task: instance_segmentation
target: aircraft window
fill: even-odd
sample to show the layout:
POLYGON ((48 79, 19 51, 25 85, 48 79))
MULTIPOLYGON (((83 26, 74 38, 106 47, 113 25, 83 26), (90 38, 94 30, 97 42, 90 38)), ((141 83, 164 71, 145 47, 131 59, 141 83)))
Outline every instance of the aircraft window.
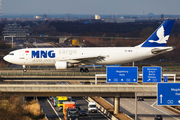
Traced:
POLYGON ((9 55, 14 55, 14 53, 9 53, 9 55))

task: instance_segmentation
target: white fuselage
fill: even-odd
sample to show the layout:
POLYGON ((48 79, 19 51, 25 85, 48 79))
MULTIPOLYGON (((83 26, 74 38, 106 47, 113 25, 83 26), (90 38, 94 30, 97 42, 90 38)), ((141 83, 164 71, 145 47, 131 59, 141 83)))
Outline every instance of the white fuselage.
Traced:
POLYGON ((95 64, 103 65, 114 64, 119 64, 137 61, 140 60, 155 56, 151 51, 154 47, 90 47, 88 48, 33 48, 21 49, 10 52, 10 54, 5 56, 4 59, 5 60, 11 63, 20 65, 37 66, 54 66, 56 61, 67 61, 72 60, 70 61, 76 63, 75 57, 76 58, 87 58, 93 56, 108 56, 104 58, 104 60, 94 63, 95 64), (9 55, 12 54, 14 55, 9 55))

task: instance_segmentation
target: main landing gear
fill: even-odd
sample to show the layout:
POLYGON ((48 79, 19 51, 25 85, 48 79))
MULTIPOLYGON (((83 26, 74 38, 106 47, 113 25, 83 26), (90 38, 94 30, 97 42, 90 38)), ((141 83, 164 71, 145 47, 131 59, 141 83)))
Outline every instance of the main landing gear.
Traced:
POLYGON ((83 73, 84 72, 88 73, 89 72, 88 68, 80 68, 80 72, 83 73))

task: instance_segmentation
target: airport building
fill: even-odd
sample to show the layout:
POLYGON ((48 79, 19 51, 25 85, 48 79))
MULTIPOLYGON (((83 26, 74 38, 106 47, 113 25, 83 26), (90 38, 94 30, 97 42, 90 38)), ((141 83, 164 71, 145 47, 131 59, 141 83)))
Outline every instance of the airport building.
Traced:
POLYGON ((104 22, 109 23, 124 23, 131 22, 135 22, 135 19, 128 19, 121 17, 122 18, 118 18, 112 19, 114 18, 108 18, 104 20, 104 22))
POLYGON ((7 24, 9 25, 5 25, 4 31, 2 31, 3 36, 7 36, 22 37, 26 37, 27 33, 27 29, 23 29, 22 26, 21 26, 18 24, 7 24))
POLYGON ((95 15, 95 19, 97 20, 101 18, 100 17, 99 15, 95 15))
POLYGON ((36 19, 43 19, 43 20, 47 18, 47 15, 45 14, 43 15, 37 15, 33 17, 36 19))

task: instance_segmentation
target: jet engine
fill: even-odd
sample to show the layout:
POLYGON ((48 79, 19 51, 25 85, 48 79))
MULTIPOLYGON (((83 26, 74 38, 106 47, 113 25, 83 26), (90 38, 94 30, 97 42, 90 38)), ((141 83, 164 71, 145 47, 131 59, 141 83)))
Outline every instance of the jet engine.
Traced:
POLYGON ((64 61, 56 61, 55 64, 55 68, 58 69, 66 69, 74 66, 74 64, 64 61))

